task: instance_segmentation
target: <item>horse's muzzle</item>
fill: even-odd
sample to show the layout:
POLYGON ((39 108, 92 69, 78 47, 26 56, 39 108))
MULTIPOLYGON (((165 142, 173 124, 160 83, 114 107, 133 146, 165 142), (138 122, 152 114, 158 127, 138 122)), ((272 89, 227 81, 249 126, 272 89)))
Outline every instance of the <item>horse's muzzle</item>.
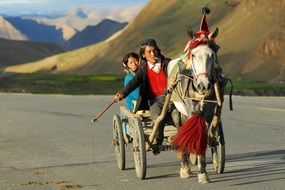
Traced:
POLYGON ((204 96, 206 97, 210 95, 212 90, 212 86, 211 83, 207 82, 201 82, 200 84, 199 82, 196 86, 196 88, 199 94, 204 96))

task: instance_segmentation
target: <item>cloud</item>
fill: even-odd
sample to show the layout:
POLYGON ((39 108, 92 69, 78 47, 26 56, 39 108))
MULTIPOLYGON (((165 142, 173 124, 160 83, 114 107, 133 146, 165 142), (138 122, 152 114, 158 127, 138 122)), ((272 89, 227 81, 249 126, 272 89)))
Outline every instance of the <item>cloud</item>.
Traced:
POLYGON ((47 3, 51 0, 0 0, 0 2, 1 6, 10 5, 29 4, 38 4, 47 3))
POLYGON ((15 15, 19 15, 29 13, 62 13, 68 10, 73 7, 86 7, 99 9, 103 9, 107 10, 115 8, 124 8, 129 7, 135 5, 141 5, 145 4, 148 0, 0 0, 0 14, 15 15))

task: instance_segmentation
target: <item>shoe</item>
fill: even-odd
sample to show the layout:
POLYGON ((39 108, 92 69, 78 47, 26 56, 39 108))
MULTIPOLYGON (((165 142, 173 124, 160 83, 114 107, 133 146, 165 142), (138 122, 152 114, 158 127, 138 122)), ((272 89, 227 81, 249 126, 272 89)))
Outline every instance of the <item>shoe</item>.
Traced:
POLYGON ((156 145, 152 145, 152 151, 155 156, 158 156, 156 155, 160 154, 161 149, 161 145, 155 144, 156 145))

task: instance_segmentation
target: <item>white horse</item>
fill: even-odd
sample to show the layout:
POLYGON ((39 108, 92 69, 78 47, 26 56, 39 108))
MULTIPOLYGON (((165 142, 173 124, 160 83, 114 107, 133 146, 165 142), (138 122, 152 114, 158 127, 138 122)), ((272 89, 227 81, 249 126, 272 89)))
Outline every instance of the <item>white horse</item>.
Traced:
MULTIPOLYGON (((204 38, 196 39, 194 38, 194 34, 190 32, 190 37, 193 38, 186 47, 185 51, 189 51, 187 55, 188 60, 184 61, 180 58, 175 59, 170 62, 168 68, 168 84, 170 85, 176 82, 178 83, 172 93, 171 100, 181 114, 184 119, 183 123, 194 115, 200 115, 205 121, 206 126, 213 122, 214 118, 219 120, 219 118, 212 117, 216 114, 217 107, 221 107, 221 100, 220 95, 216 88, 217 82, 217 72, 216 74, 217 60, 216 53, 213 48, 215 44, 214 40, 218 33, 218 29, 217 29, 204 38), (217 102, 217 104, 213 104, 212 102, 217 102)), ((180 177, 185 178, 190 177, 191 172, 189 162, 189 153, 197 153, 196 149, 188 151, 184 149, 176 151, 177 152, 181 161, 180 177)), ((198 156, 198 183, 206 183, 210 182, 206 169, 205 156, 204 154, 198 156)), ((207 128, 205 131, 203 138, 208 138, 207 128)), ((206 143, 208 139, 203 139, 206 143)))

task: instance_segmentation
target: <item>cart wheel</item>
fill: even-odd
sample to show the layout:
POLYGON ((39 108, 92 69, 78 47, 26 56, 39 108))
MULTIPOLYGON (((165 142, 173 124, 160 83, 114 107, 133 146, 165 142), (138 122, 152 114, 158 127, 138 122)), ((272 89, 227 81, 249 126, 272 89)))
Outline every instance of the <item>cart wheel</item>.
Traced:
POLYGON ((217 137, 216 142, 213 143, 213 146, 211 146, 211 150, 213 162, 214 168, 216 172, 216 173, 220 174, 224 172, 225 160, 225 147, 223 131, 222 124, 223 123, 219 122, 217 128, 217 137))
POLYGON ((145 140, 144 133, 141 121, 140 120, 136 118, 135 121, 135 125, 133 135, 133 146, 134 158, 135 168, 136 174, 139 179, 144 179, 146 174, 146 157, 145 140))
POLYGON ((118 115, 114 115, 113 120, 113 144, 115 149, 115 153, 118 167, 122 170, 126 169, 125 168, 125 144, 123 136, 123 132, 122 130, 120 117, 118 115))

